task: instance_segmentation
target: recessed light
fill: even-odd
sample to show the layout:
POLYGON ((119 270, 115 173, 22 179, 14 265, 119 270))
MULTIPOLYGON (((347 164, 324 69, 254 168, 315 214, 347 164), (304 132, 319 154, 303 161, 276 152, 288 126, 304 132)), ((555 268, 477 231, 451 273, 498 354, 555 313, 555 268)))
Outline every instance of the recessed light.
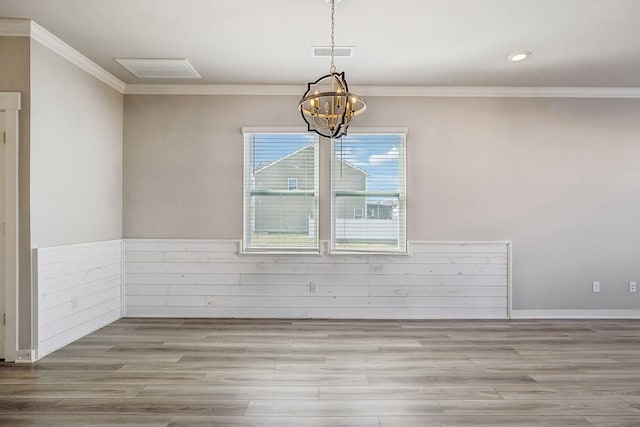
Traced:
POLYGON ((515 52, 511 54, 508 56, 508 60, 512 62, 520 62, 525 60, 531 55, 531 51, 518 51, 520 52, 515 52))

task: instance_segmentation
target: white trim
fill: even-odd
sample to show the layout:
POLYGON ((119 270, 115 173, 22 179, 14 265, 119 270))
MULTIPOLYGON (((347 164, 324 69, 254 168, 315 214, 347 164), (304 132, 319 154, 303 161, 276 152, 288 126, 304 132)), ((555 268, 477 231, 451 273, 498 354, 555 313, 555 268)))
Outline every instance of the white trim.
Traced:
POLYGON ((14 92, 0 92, 0 110, 21 110, 21 98, 20 93, 14 92))
POLYGON ((512 284, 513 276, 513 263, 512 246, 512 242, 508 242, 507 245, 507 318, 510 319, 512 318, 513 308, 513 282, 512 284))
POLYGON ((120 318, 125 317, 126 297, 126 289, 125 284, 126 278, 125 261, 126 241, 123 239, 120 240, 121 248, 121 309, 120 318))
POLYGON ((512 312, 512 319, 640 319, 640 310, 636 309, 543 309, 539 310, 535 309, 531 310, 526 309, 518 310, 513 309, 512 312))
POLYGON ((95 63, 59 38, 42 27, 34 21, 25 19, 0 19, 0 36, 15 37, 30 37, 43 45, 52 51, 119 92, 125 93, 126 84, 95 63))
POLYGON ((18 273, 19 269, 18 234, 19 225, 18 206, 18 148, 19 144, 18 121, 18 113, 21 103, 21 94, 16 92, 2 92, 0 96, 0 110, 5 110, 5 128, 6 136, 4 172, 6 181, 5 194, 5 221, 7 225, 7 232, 4 236, 5 240, 5 304, 4 311, 6 315, 5 336, 5 360, 12 361, 17 359, 18 339, 18 273))
POLYGON ((31 37, 31 24, 29 20, 23 19, 16 19, 2 18, 0 21, 0 36, 7 37, 31 37))
POLYGON ((29 350, 19 350, 16 355, 15 363, 33 363, 37 361, 38 359, 36 355, 36 353, 37 353, 35 349, 31 349, 29 350))
POLYGON ((304 91, 304 85, 268 85, 246 84, 128 84, 124 93, 134 95, 241 95, 254 96, 259 95, 272 96, 276 95, 291 96, 301 96, 304 91))
POLYGON ((349 135, 356 134, 380 134, 401 135, 406 136, 408 132, 408 127, 374 127, 376 126, 352 127, 350 125, 348 132, 349 135))
POLYGON ((365 86, 361 88, 355 88, 355 92, 363 96, 389 96, 412 97, 485 97, 498 98, 502 97, 515 98, 640 98, 640 88, 636 87, 529 87, 517 86, 513 87, 495 86, 365 86))
MULTIPOLYGON (((408 132, 408 127, 387 127, 383 126, 379 127, 375 126, 349 126, 349 134, 391 134, 406 135, 408 132)), ((290 127, 274 126, 243 126, 241 129, 242 133, 308 133, 308 129, 305 127, 294 126, 290 127)))
MULTIPOLYGON (((449 97, 530 98, 640 98, 640 88, 636 87, 512 87, 490 86, 352 86, 353 91, 363 96, 398 97, 449 97)), ((285 96, 300 96, 304 91, 304 85, 255 85, 221 84, 182 85, 174 84, 127 84, 124 93, 134 95, 212 95, 285 96)))
POLYGON ((123 238, 125 244, 132 243, 156 243, 161 244, 167 242, 175 243, 198 244, 209 244, 213 241, 214 242, 231 243, 236 244, 242 241, 239 239, 221 239, 199 238, 133 238, 123 238))
POLYGON ((126 88, 126 84, 114 76, 63 41, 33 21, 31 21, 31 37, 36 40, 55 53, 64 58, 78 67, 119 92, 124 93, 126 88))
MULTIPOLYGON (((33 361, 37 360, 40 356, 39 351, 39 295, 38 266, 38 248, 32 248, 31 253, 31 332, 31 343, 36 347, 34 352, 33 361)), ((18 351, 20 354, 21 350, 18 351)))
POLYGON ((52 246, 45 246, 34 248, 39 250, 48 249, 54 249, 62 247, 69 248, 69 249, 74 248, 82 248, 87 247, 93 245, 98 245, 106 243, 117 242, 123 241, 121 239, 108 239, 110 240, 97 241, 93 241, 81 243, 68 244, 64 245, 52 246))
POLYGON ((262 126, 258 127, 252 126, 244 126, 240 129, 243 134, 264 133, 277 133, 282 134, 286 133, 297 134, 305 134, 309 132, 305 127, 288 127, 266 126, 262 126))

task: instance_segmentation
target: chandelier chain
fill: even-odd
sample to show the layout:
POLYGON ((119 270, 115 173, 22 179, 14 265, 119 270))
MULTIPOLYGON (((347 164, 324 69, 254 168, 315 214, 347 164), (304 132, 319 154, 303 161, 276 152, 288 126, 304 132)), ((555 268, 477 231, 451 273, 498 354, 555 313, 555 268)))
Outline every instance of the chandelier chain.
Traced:
POLYGON ((298 107, 304 120, 307 124, 308 130, 330 139, 337 139, 347 134, 347 130, 353 118, 366 110, 366 104, 363 98, 349 91, 344 72, 337 74, 335 64, 335 8, 336 0, 329 0, 331 8, 331 49, 330 54, 331 58, 330 69, 330 74, 322 77, 314 82, 308 84, 307 90, 300 101, 298 107))
POLYGON ((334 42, 335 36, 335 31, 334 29, 335 25, 335 21, 334 17, 335 13, 335 0, 331 0, 331 63, 330 74, 334 74, 336 70, 334 62, 335 40, 334 42))

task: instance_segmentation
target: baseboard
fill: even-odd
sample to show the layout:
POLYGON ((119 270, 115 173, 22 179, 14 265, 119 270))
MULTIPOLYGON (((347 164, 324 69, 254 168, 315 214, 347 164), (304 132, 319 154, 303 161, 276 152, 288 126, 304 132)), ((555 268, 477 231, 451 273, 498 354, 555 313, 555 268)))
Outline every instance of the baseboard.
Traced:
POLYGON ((512 319, 640 319, 640 310, 634 309, 564 309, 524 310, 512 309, 511 316, 512 319))
POLYGON ((31 349, 29 350, 18 350, 16 353, 16 358, 15 363, 33 363, 37 361, 36 353, 36 349, 31 349))

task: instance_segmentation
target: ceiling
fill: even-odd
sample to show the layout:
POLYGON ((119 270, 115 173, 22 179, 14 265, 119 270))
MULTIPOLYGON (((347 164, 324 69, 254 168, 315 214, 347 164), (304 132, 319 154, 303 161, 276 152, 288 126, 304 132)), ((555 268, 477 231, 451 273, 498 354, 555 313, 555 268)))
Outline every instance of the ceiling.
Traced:
MULTIPOLYGON (((336 65, 354 85, 415 86, 543 86, 576 87, 640 87, 640 0, 345 0, 336 5, 336 45, 355 46, 353 58, 336 58, 336 65), (529 59, 520 63, 511 63, 506 59, 510 53, 522 50, 534 52, 529 59)), ((303 84, 329 72, 329 58, 312 58, 310 46, 328 46, 330 38, 329 4, 321 0, 0 0, 0 17, 32 19, 126 83, 249 84, 303 84), (197 80, 154 80, 136 78, 114 61, 114 57, 135 58, 187 58, 203 77, 197 80)))

